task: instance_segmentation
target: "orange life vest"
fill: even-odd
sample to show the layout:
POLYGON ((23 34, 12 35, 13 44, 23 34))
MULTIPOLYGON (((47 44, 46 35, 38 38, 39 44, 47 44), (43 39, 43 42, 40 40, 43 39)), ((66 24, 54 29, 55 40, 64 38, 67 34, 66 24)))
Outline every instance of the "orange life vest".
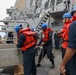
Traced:
POLYGON ((18 39, 20 35, 20 34, 26 31, 30 31, 30 28, 25 28, 21 30, 20 31, 17 35, 18 39))
POLYGON ((63 28, 61 29, 60 36, 63 40, 62 45, 62 47, 66 49, 68 45, 68 39, 69 27, 71 23, 71 21, 70 21, 66 23, 65 23, 63 28))
POLYGON ((49 32, 53 32, 51 28, 47 28, 46 30, 42 32, 42 40, 43 42, 47 42, 49 38, 49 34, 48 36, 49 32))
POLYGON ((26 50, 34 45, 36 45, 34 44, 38 41, 32 36, 36 34, 37 33, 32 31, 28 28, 24 29, 22 29, 20 33, 20 34, 24 34, 25 38, 26 36, 26 42, 25 40, 24 45, 21 49, 21 50, 26 51, 26 50))
POLYGON ((76 20, 76 16, 72 16, 72 22, 76 20))

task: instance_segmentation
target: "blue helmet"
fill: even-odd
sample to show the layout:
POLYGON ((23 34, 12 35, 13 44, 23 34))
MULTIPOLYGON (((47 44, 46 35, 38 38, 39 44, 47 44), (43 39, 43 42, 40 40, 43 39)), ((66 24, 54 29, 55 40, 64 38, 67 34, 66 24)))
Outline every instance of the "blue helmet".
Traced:
POLYGON ((19 24, 15 26, 14 29, 16 32, 17 34, 19 30, 20 29, 24 28, 22 26, 22 24, 19 24))
POLYGON ((70 13, 66 13, 61 17, 64 18, 72 18, 71 14, 70 13))
POLYGON ((75 10, 76 12, 76 7, 75 5, 71 13, 72 17, 74 13, 75 10))
POLYGON ((41 28, 42 27, 43 28, 47 28, 47 24, 46 23, 42 24, 41 28))
POLYGON ((33 31, 36 29, 32 28, 30 29, 33 31))

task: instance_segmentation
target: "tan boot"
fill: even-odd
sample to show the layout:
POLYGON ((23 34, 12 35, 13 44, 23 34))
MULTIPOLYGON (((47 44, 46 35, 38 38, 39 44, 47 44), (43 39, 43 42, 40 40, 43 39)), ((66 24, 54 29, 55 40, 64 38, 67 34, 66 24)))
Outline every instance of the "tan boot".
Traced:
POLYGON ((20 65, 16 65, 14 68, 14 75, 24 75, 23 71, 23 67, 21 63, 20 65))

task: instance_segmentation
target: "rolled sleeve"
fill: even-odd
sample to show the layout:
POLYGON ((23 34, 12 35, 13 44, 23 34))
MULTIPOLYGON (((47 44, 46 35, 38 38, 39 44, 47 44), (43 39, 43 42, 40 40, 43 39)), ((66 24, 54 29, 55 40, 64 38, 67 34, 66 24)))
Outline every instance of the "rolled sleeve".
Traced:
POLYGON ((76 48, 76 21, 74 22, 70 25, 69 33, 68 46, 68 47, 72 48, 76 48))

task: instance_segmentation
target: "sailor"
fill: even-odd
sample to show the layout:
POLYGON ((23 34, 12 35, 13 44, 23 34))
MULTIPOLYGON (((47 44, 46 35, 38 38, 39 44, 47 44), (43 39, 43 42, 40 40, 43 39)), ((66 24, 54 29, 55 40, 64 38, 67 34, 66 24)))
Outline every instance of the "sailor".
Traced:
POLYGON ((60 40, 58 36, 58 30, 55 30, 54 38, 55 44, 55 49, 58 50, 59 48, 59 42, 60 40))
MULTIPOLYGON (((64 19, 62 20, 64 24, 64 25, 61 30, 59 34, 59 35, 62 39, 62 49, 61 47, 62 55, 62 60, 64 56, 67 48, 68 46, 68 38, 69 28, 71 23, 71 19, 72 17, 70 13, 65 13, 62 18, 64 19)), ((69 75, 70 69, 70 65, 69 67, 70 63, 70 60, 66 65, 65 70, 66 68, 66 75, 69 75)))
POLYGON ((16 25, 14 29, 18 35, 19 39, 17 44, 16 42, 18 48, 21 48, 23 55, 23 63, 24 71, 24 75, 32 75, 30 74, 35 75, 36 75, 36 71, 35 58, 35 48, 34 50, 35 46, 36 41, 37 43, 36 39, 36 35, 35 34, 37 33, 30 30, 32 29, 28 28, 21 29, 23 28, 22 25, 23 24, 19 24, 17 25, 16 25))
POLYGON ((37 67, 40 66, 40 63, 42 59, 43 59, 46 54, 47 54, 47 55, 49 59, 52 63, 51 69, 52 68, 54 68, 55 67, 53 54, 52 51, 53 46, 52 45, 52 34, 53 32, 51 28, 47 28, 47 24, 45 23, 43 24, 42 25, 42 31, 43 29, 42 33, 42 37, 39 43, 35 48, 38 48, 40 45, 43 46, 43 49, 42 49, 38 59, 37 67))

